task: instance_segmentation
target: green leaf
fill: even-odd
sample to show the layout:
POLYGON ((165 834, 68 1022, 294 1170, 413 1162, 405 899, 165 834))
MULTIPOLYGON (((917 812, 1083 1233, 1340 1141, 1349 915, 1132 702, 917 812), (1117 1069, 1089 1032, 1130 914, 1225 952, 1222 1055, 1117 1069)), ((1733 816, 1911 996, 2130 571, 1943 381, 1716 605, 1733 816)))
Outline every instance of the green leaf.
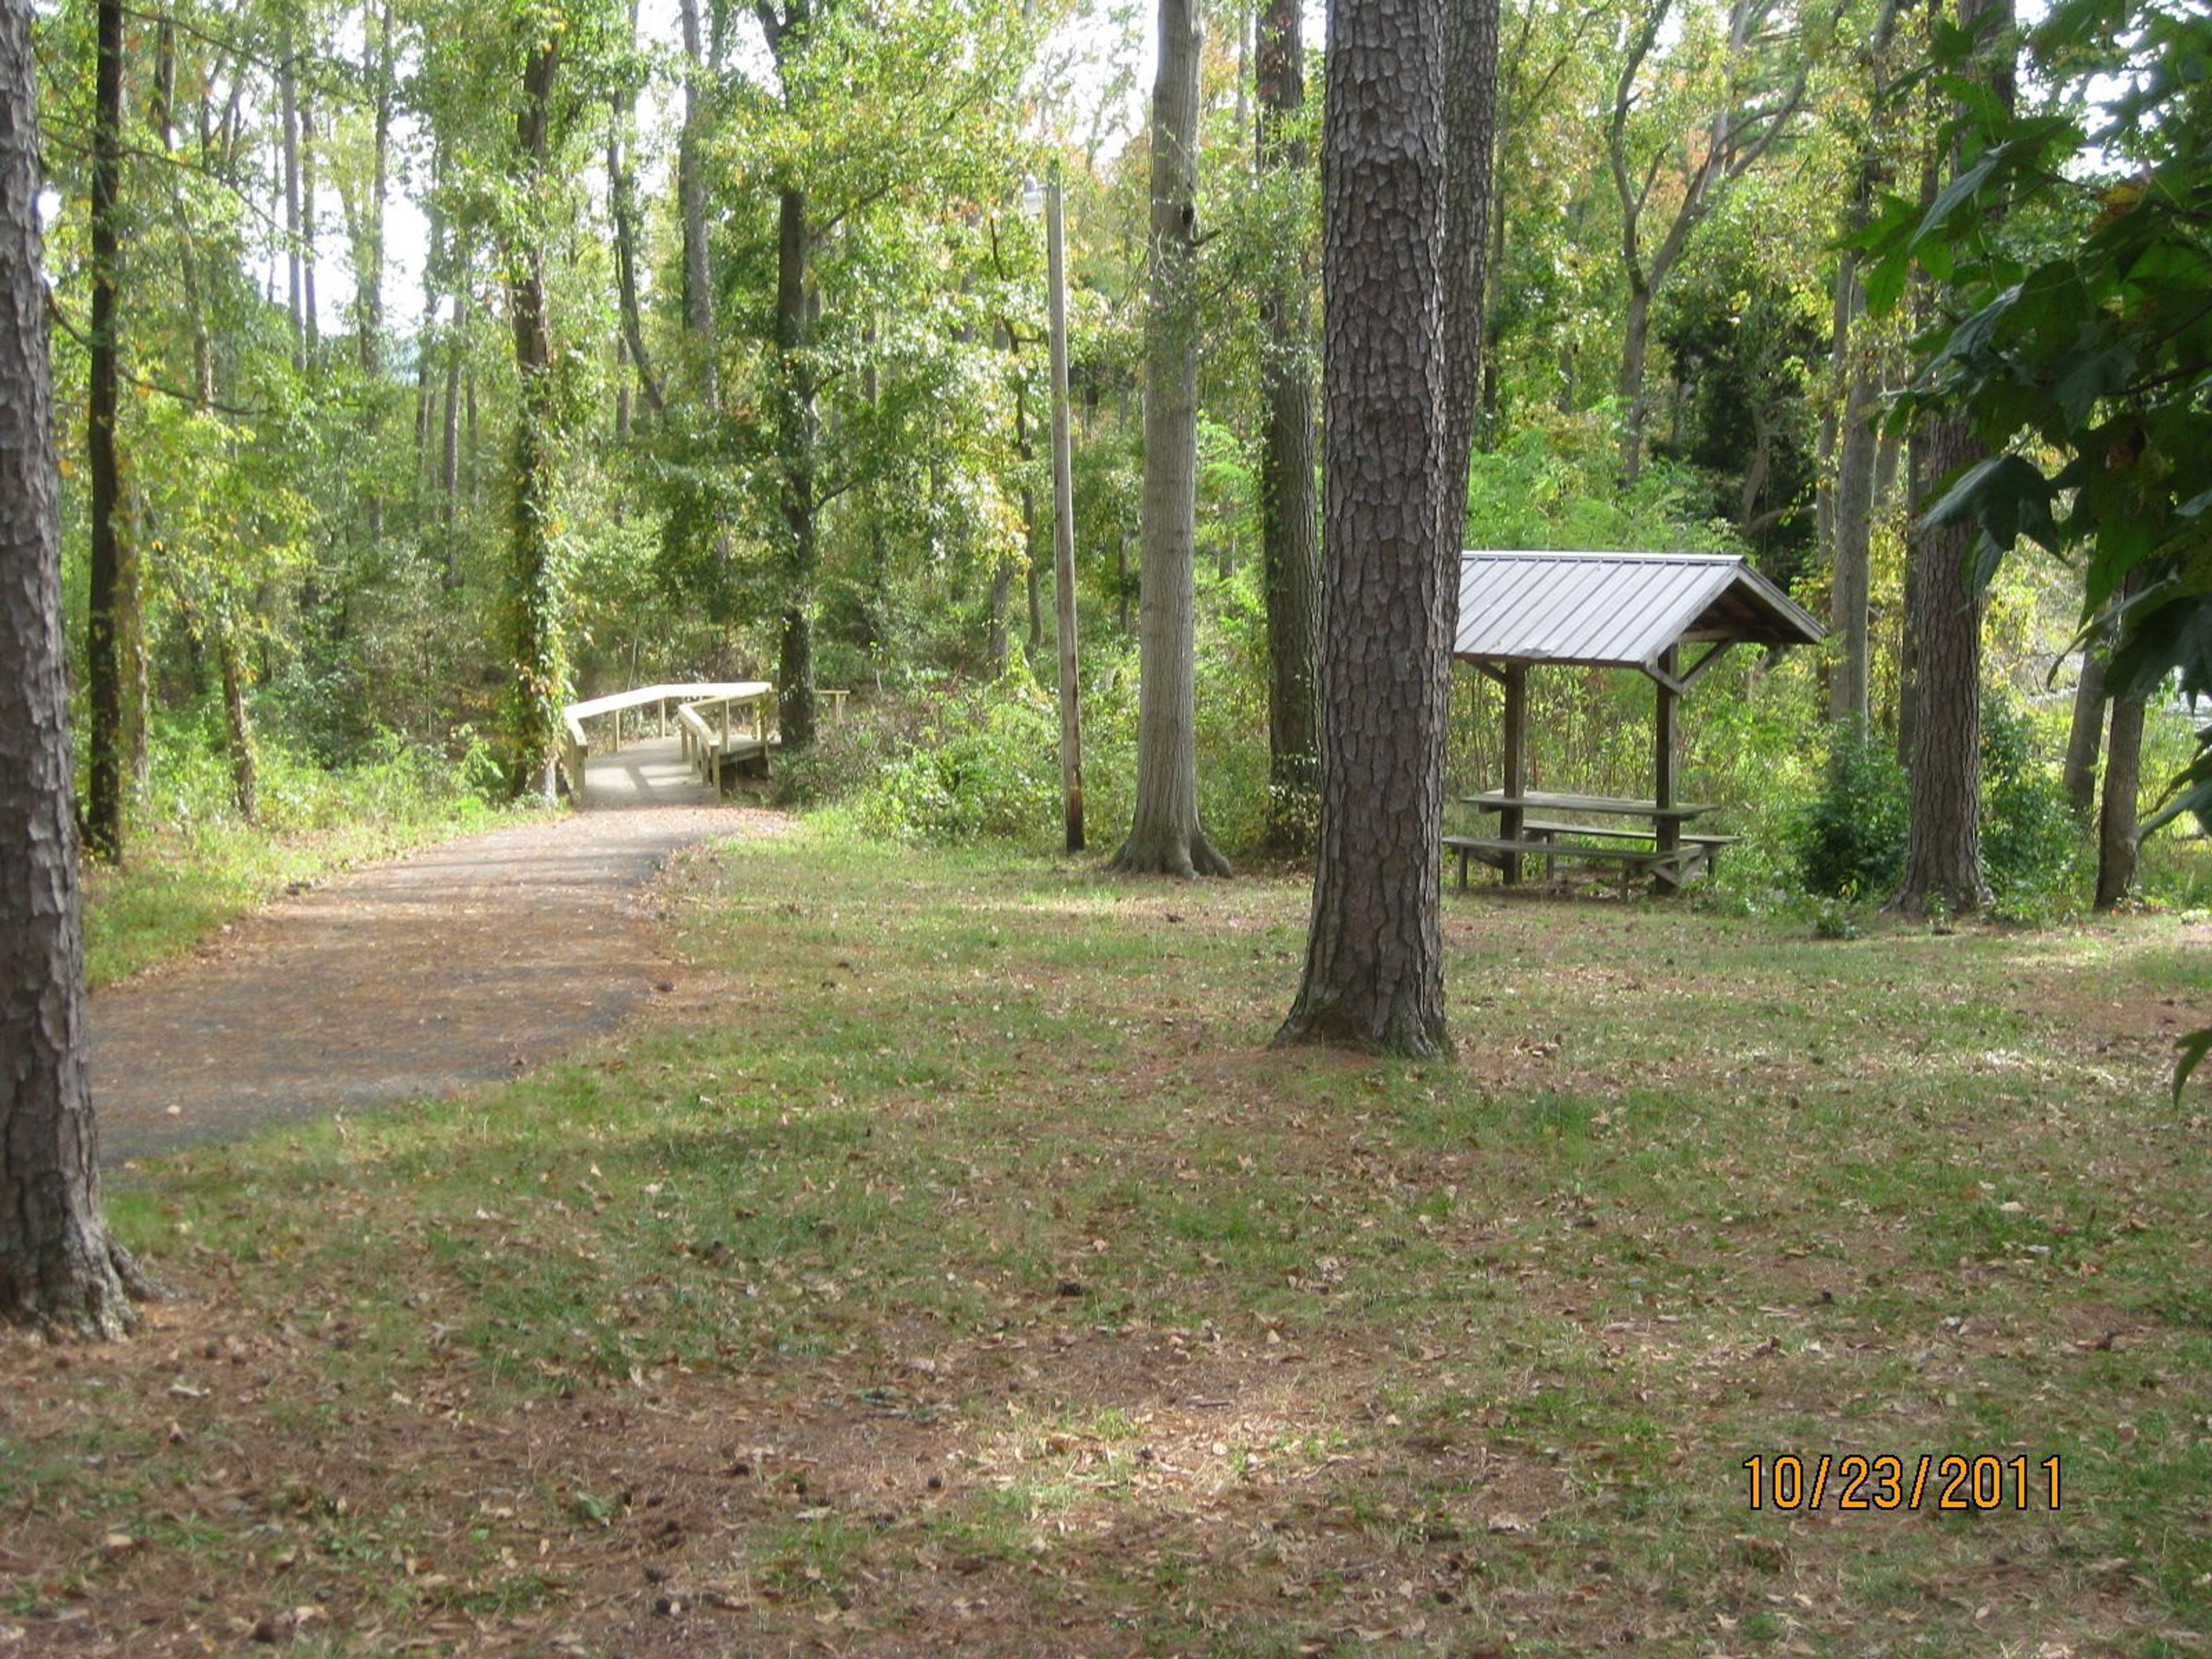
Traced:
POLYGON ((2176 1041, 2178 1054, 2172 1081, 2172 1101, 2178 1106, 2180 1103, 2184 1089, 2192 1073, 2212 1049, 2212 1026, 2189 1033, 2176 1041))
POLYGON ((2058 361, 2052 392, 2063 419, 2069 428, 2078 428, 2086 423, 2096 403, 2124 386, 2136 360, 2131 349, 2116 346, 2096 351, 2077 352, 2058 361))

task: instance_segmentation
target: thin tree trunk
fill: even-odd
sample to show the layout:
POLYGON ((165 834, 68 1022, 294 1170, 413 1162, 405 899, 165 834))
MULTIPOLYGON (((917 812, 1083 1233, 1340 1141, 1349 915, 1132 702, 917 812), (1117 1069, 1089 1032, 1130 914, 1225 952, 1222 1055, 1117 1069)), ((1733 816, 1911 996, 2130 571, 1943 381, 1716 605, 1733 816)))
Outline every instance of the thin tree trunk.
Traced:
POLYGON ((447 260, 446 234, 443 216, 436 199, 436 179, 442 168, 434 156, 433 162, 433 197, 427 213, 428 226, 428 247, 423 271, 423 306, 415 354, 417 381, 415 435, 416 459, 416 476, 418 484, 428 477, 434 453, 431 446, 433 362, 441 295, 439 286, 447 260))
MULTIPOLYGON (((560 707, 568 690, 568 666, 561 637, 562 586, 552 529, 556 507, 557 392, 554 382, 544 237, 525 230, 507 250, 509 304, 520 387, 512 464, 511 556, 506 603, 507 641, 513 679, 503 711, 509 781, 516 795, 534 792, 550 800, 556 793, 562 737, 560 707)), ((534 47, 526 67, 516 134, 525 196, 533 195, 550 168, 550 100, 561 64, 557 35, 534 47)))
POLYGON ((1616 387, 1624 414, 1620 447, 1622 479, 1632 485, 1640 477, 1650 406, 1646 384, 1652 290, 1638 274, 1632 274, 1625 307, 1622 363, 1616 387))
POLYGON ((258 772, 251 720, 246 699, 245 668, 238 641, 237 627, 227 605, 220 607, 214 623, 225 717, 227 746, 232 775, 234 804, 243 821, 251 825, 258 822, 258 772))
MULTIPOLYGON (((0 1319, 112 1338, 137 1323, 131 1298, 147 1286, 102 1218, 94 1115, 89 1096, 78 848, 74 812, 60 570, 59 507, 39 230, 41 178, 30 5, 0 4, 0 661, 10 665, 0 678, 0 1319)), ((108 33, 103 8, 100 38, 120 84, 120 8, 108 33)))
MULTIPOLYGON (((1308 262, 1302 257, 1279 260, 1261 295, 1262 430, 1260 482, 1261 528, 1268 647, 1269 791, 1267 840, 1278 851, 1305 853, 1312 848, 1320 787, 1319 651, 1321 562, 1315 483, 1314 364, 1308 262)), ((1259 118, 1259 162, 1263 173, 1304 173, 1311 160, 1294 126, 1304 100, 1302 8, 1298 0, 1267 0, 1260 17, 1256 68, 1259 118)))
MULTIPOLYGON (((364 375, 374 380, 382 373, 383 283, 393 90, 392 25, 395 0, 368 0, 374 22, 374 46, 364 48, 370 58, 368 69, 374 103, 371 192, 357 274, 355 307, 357 359, 364 375)), ((364 33, 371 32, 370 14, 364 14, 364 33)))
POLYGON ((778 441, 782 465, 781 503, 785 526, 785 605, 779 651, 779 730, 786 749, 802 749, 812 744, 816 731, 815 685, 811 634, 813 586, 817 573, 816 417, 813 366, 810 356, 809 235, 805 194, 798 187, 787 187, 780 193, 777 309, 779 410, 778 441))
POLYGON ((319 351, 319 314, 318 294, 318 226, 316 153, 312 88, 299 99, 300 253, 302 279, 302 314, 308 358, 313 362, 319 351))
POLYGON ((111 863, 122 858, 124 839, 120 757, 122 665, 117 637, 122 557, 118 521, 122 506, 117 441, 119 371, 118 293, 123 265, 119 198, 123 110, 124 21, 121 0, 100 0, 95 11, 96 63, 91 214, 92 282, 88 444, 91 532, 88 647, 89 796, 86 833, 92 854, 111 863))
MULTIPOLYGON (((1449 475, 1449 334, 1467 267, 1447 245, 1446 43, 1457 31, 1439 0, 1341 0, 1332 9, 1324 137, 1324 406, 1323 805, 1304 978, 1278 1042, 1326 1042, 1419 1055, 1448 1051, 1438 904, 1449 637, 1455 593, 1443 558, 1456 489, 1449 475)), ((1481 242, 1467 254, 1479 288, 1481 242)))
MULTIPOLYGON (((665 395, 654 375, 642 333, 636 276, 638 219, 635 173, 628 145, 635 125, 635 92, 626 84, 612 101, 608 145, 608 166, 611 216, 614 231, 620 322, 629 362, 635 368, 641 392, 649 410, 656 417, 665 413, 665 395)), ((638 16, 638 0, 630 0, 629 32, 635 42, 638 16)), ((696 29, 696 4, 690 27, 696 29)))
MULTIPOLYGON (((1864 723, 1869 715, 1871 557, 1878 393, 1873 356, 1861 345, 1849 349, 1832 511, 1832 632, 1835 641, 1835 671, 1831 680, 1831 718, 1864 723)), ((1858 287, 1854 274, 1849 283, 1854 295, 1858 287)), ((1848 270, 1852 261, 1847 253, 1843 259, 1848 270)))
POLYGON ((278 70, 281 128, 278 137, 286 249, 288 309, 292 342, 292 362, 295 373, 303 373, 306 366, 305 307, 301 241, 299 119, 295 68, 289 23, 278 70))
POLYGON ((681 0, 680 12, 686 58, 684 86, 684 108, 678 151, 678 190, 682 237, 684 322, 695 362, 702 404, 710 411, 720 407, 714 304, 706 218, 706 163, 703 152, 707 112, 700 77, 703 62, 698 0, 681 0))
POLYGON ((1206 837, 1199 817, 1194 711, 1195 557, 1195 469, 1199 299, 1195 279, 1200 15, 1194 0, 1158 0, 1158 64, 1152 105, 1149 297, 1146 316, 1139 766, 1133 826, 1113 864, 1121 872, 1227 876, 1230 866, 1206 837))
POLYGON ((2105 722, 2106 642, 2100 631, 2084 643, 2062 774, 2063 787, 2077 821, 2087 830, 2095 813, 2100 749, 2105 722))
POLYGON ((459 447, 461 380, 466 349, 469 284, 465 278, 456 286, 454 317, 447 345, 442 408, 439 518, 441 532, 443 586, 449 591, 459 586, 458 516, 459 489, 459 447))
POLYGON ((2134 884, 2138 857, 2137 811, 2145 705, 2140 697, 2117 696, 2112 700, 2099 827, 2099 860, 2094 905, 2098 911, 2110 911, 2126 897, 2134 884))

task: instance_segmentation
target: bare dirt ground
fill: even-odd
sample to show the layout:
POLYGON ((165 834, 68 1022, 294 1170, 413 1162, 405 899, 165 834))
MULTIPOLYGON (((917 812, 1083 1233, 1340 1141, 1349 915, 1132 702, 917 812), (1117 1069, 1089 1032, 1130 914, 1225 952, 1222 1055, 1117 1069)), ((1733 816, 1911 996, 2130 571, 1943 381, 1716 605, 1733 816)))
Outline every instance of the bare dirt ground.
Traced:
POLYGON ((648 878, 674 850, 713 836, 778 833, 784 819, 744 808, 689 806, 643 811, 599 810, 441 843, 401 860, 337 878, 228 927, 194 954, 94 995, 92 1081, 106 1165, 269 1124, 449 1091, 516 1073, 617 1023, 637 1002, 673 982, 657 939, 648 878))

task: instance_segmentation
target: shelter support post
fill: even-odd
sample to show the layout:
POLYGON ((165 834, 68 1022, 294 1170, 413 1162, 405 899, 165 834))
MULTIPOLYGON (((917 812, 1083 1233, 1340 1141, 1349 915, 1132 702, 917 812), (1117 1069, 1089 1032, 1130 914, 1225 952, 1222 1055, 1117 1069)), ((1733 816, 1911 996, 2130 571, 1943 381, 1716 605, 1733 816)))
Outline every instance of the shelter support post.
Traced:
MULTIPOLYGON (((1525 793, 1525 743, 1527 720, 1527 665, 1516 662, 1505 665, 1504 684, 1504 794, 1514 803, 1501 810, 1500 839, 1516 842, 1523 834, 1524 810, 1516 803, 1525 793)), ((1519 854, 1508 853, 1502 860, 1502 879, 1505 884, 1518 884, 1522 869, 1519 854)))
POLYGON ((1655 763, 1655 804, 1661 811, 1655 821, 1656 848, 1662 854, 1672 854, 1680 848, 1680 822, 1670 813, 1677 803, 1676 649, 1670 645, 1659 656, 1660 676, 1655 677, 1656 704, 1654 756, 1655 763))

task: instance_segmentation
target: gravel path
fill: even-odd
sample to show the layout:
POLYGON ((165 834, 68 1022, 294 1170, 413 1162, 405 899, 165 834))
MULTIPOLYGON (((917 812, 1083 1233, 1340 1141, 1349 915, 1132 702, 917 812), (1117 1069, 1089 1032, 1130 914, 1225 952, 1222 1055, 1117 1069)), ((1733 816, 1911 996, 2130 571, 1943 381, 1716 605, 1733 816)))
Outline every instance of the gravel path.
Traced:
POLYGON ((611 1026, 671 973, 661 955, 648 877, 676 849, 709 836, 779 832, 785 822, 775 814, 725 806, 594 811, 441 843, 395 862, 343 875, 234 925, 197 954, 93 996, 91 1074, 104 1165, 339 1109, 443 1093, 468 1084, 509 1075, 611 1026))

